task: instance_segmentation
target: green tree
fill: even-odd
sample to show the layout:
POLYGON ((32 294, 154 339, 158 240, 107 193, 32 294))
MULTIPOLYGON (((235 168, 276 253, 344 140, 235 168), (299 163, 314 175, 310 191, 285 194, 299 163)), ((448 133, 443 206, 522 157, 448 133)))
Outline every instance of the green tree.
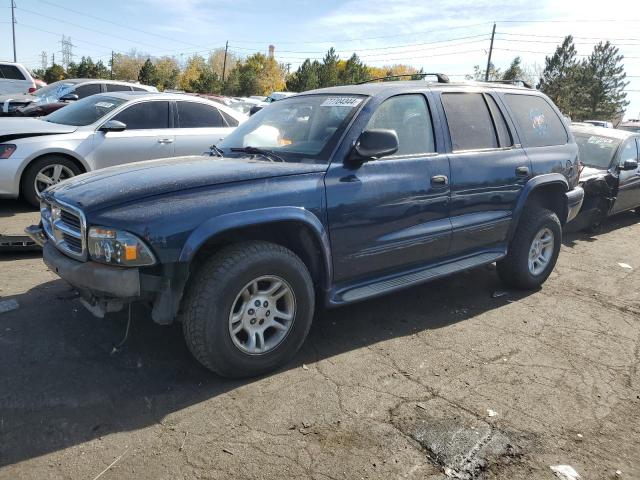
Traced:
POLYGON ((317 60, 311 61, 310 59, 306 59, 297 70, 297 71, 290 75, 286 83, 287 90, 295 92, 302 92, 318 88, 320 84, 319 75, 321 65, 317 60))
POLYGON ((148 57, 140 70, 137 78, 139 82, 145 85, 155 85, 157 82, 157 71, 155 66, 148 57))
POLYGON ((221 79, 215 71, 207 64, 200 72, 200 74, 196 80, 191 83, 192 90, 199 93, 220 93, 223 87, 221 79))
POLYGON ((284 67, 276 62, 276 60, 261 53, 255 53, 242 62, 239 62, 230 74, 229 81, 225 91, 231 94, 241 96, 245 96, 258 94, 263 95, 267 95, 272 92, 284 89, 286 85, 284 79, 284 67))
POLYGON ((524 74, 521 64, 521 57, 516 56, 510 65, 505 71, 502 75, 501 80, 523 80, 524 74))
POLYGON ((619 49, 608 42, 601 42, 595 46, 591 55, 580 64, 580 87, 581 110, 577 116, 580 120, 590 118, 612 120, 623 115, 625 110, 629 103, 626 99, 625 89, 628 83, 622 62, 624 57, 619 54, 619 49))
POLYGON ((573 118, 576 114, 576 105, 579 104, 579 98, 581 95, 578 91, 579 86, 580 66, 576 60, 576 50, 574 45, 572 36, 568 35, 564 39, 561 45, 559 45, 553 55, 545 58, 545 66, 539 81, 538 88, 549 97, 559 108, 564 113, 573 118))
MULTIPOLYGON (((485 81, 486 68, 482 69, 479 65, 475 65, 473 74, 464 76, 468 80, 485 81)), ((495 67, 494 63, 489 63, 489 70, 488 81, 502 80, 502 73, 500 69, 495 67)))
POLYGON ((175 58, 166 56, 160 58, 155 61, 155 65, 156 75, 153 81, 152 85, 156 86, 159 90, 163 91, 167 89, 172 89, 176 88, 180 74, 180 68, 175 58))
POLYGON ((346 62, 340 76, 340 84, 354 84, 365 81, 371 78, 368 69, 355 52, 346 62))
POLYGON ((44 81, 48 83, 52 83, 57 81, 62 80, 66 77, 66 73, 64 68, 60 65, 54 64, 46 70, 44 76, 44 81))
POLYGON ((325 87, 334 86, 339 84, 339 71, 338 67, 339 57, 336 53, 334 48, 332 46, 327 52, 322 63, 319 74, 319 79, 320 87, 325 87))

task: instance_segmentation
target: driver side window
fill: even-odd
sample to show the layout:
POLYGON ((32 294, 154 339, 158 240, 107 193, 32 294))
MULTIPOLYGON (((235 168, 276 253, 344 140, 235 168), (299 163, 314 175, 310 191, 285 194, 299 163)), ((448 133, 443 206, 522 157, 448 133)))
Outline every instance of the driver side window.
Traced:
POLYGON ((637 144, 634 137, 626 142, 621 152, 620 159, 620 165, 624 164, 625 161, 630 160, 638 160, 638 149, 637 144))
POLYGON ((425 98, 420 94, 408 94, 393 97, 388 99, 381 104, 370 119, 365 130, 380 129, 394 130, 398 137, 399 145, 398 152, 391 157, 429 153, 435 153, 435 144, 431 119, 425 98))

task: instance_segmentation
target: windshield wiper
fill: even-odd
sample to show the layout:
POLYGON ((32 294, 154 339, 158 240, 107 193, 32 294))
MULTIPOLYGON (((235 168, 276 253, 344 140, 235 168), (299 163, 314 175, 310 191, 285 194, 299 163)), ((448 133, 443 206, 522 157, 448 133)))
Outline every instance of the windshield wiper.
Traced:
POLYGON ((208 148, 210 148, 210 154, 220 157, 224 157, 224 153, 220 148, 215 145, 212 145, 208 148))
POLYGON ((261 155, 271 160, 277 160, 275 161, 286 162, 283 158, 271 150, 262 149, 258 147, 246 146, 247 147, 235 148, 229 149, 233 152, 241 152, 251 154, 261 155))

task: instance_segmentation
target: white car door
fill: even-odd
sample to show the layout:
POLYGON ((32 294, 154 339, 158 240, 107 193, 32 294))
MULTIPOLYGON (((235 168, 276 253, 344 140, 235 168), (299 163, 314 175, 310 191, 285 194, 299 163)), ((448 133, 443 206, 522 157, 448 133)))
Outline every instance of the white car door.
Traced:
POLYGON ((174 139, 173 131, 171 127, 169 102, 162 100, 149 100, 132 104, 109 119, 126 124, 126 130, 119 132, 107 132, 97 131, 94 137, 94 147, 91 156, 91 162, 94 169, 127 163, 174 156, 174 139))
POLYGON ((226 120, 216 107, 207 103, 178 100, 177 105, 177 123, 175 131, 175 156, 198 155, 209 151, 210 146, 216 143, 230 133, 235 127, 229 126, 226 120))

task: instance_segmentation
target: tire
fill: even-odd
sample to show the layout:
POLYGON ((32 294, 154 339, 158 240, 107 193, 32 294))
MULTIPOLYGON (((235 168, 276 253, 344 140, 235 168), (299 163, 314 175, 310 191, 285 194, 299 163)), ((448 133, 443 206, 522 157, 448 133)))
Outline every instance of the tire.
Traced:
POLYGON ((74 161, 66 157, 55 155, 47 155, 36 160, 29 165, 23 174, 21 180, 21 194, 24 199, 34 207, 38 207, 40 202, 37 189, 35 185, 38 174, 48 169, 52 169, 59 165, 61 173, 53 184, 57 183, 60 181, 82 173, 82 171, 74 161))
POLYGON ((258 375, 276 369, 290 360, 300 348, 309 331, 314 314, 315 298, 312 279, 304 263, 291 251, 279 245, 261 241, 251 241, 237 244, 223 249, 207 260, 194 274, 188 285, 180 313, 185 341, 192 354, 202 365, 223 377, 238 378, 258 375), (275 279, 271 285, 274 289, 278 279, 283 281, 283 290, 291 291, 268 306, 250 308, 259 297, 258 303, 272 299, 260 291, 268 287, 265 279, 275 279), (252 345, 258 351, 260 335, 250 337, 249 330, 263 327, 262 343, 263 351, 248 352, 252 345), (245 300, 241 292, 250 292, 255 279, 262 279, 253 290, 259 292, 245 300), (289 323, 278 318, 279 310, 288 310, 292 318, 289 323), (288 324, 288 329, 284 334, 281 328, 269 327, 270 323, 288 324), (237 323, 232 322, 232 317, 241 316, 242 320, 237 323), (241 328, 236 335, 231 330, 236 328, 241 328), (268 319, 271 307, 275 313, 268 319))
POLYGON ((534 289, 540 287, 546 280, 552 271, 556 263, 562 240, 562 230, 560 222, 556 214, 549 210, 539 207, 533 207, 524 212, 517 227, 516 232, 510 244, 507 256, 503 259, 497 262, 497 271, 502 281, 508 285, 522 289, 534 289), (534 264, 534 271, 530 266, 530 256, 531 250, 534 246, 534 241, 539 240, 539 245, 547 245, 544 237, 537 237, 546 232, 550 232, 552 236, 551 240, 552 244, 550 247, 544 247, 538 258, 547 258, 546 264, 537 263, 537 271, 534 264))

